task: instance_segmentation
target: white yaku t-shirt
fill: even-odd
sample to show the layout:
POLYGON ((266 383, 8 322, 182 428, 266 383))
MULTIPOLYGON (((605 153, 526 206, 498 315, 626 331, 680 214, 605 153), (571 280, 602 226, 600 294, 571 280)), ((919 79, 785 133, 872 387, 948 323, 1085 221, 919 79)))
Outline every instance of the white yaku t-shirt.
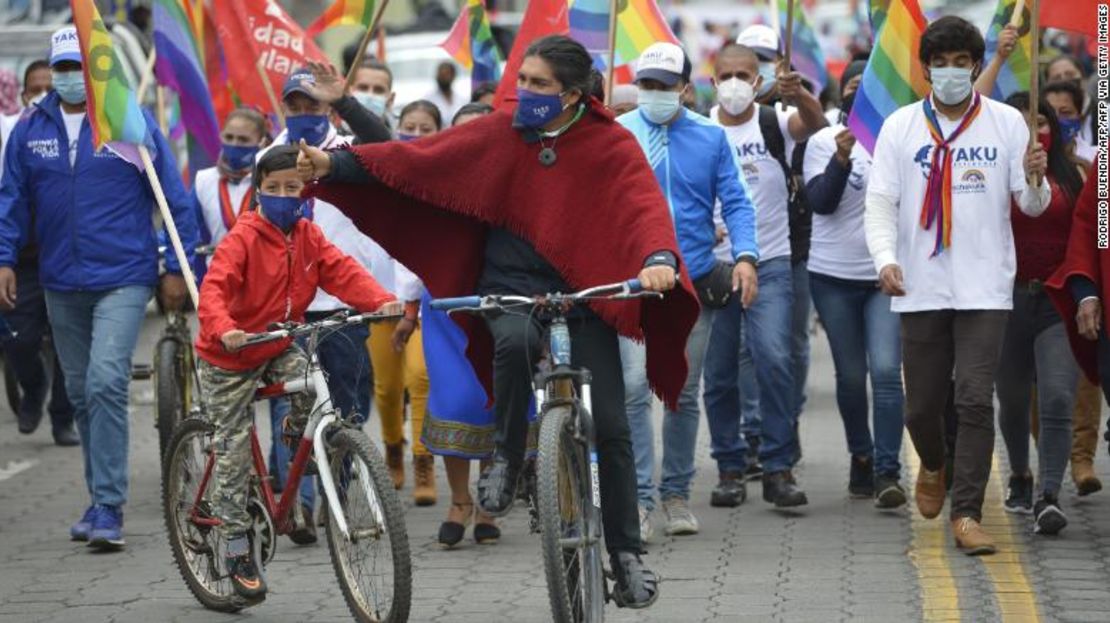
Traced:
MULTIPOLYGON (((867 246, 863 221, 867 184, 872 164, 871 156, 858 141, 850 154, 851 168, 848 179, 836 210, 831 215, 813 214, 810 254, 808 264, 809 271, 842 279, 875 281, 877 274, 867 246)), ((819 131, 808 140, 803 168, 804 178, 807 184, 814 178, 825 173, 826 168, 837 151, 836 137, 846 126, 835 124, 819 131)))
MULTIPOLYGON (((1010 219, 1011 193, 1020 192, 1025 186, 1023 158, 1030 137, 1024 118, 1016 109, 982 96, 982 111, 952 145, 952 213, 951 246, 931 258, 936 241, 936 225, 927 231, 919 224, 934 144, 929 132, 922 101, 903 107, 887 118, 877 139, 868 191, 898 199, 897 260, 903 271, 906 296, 892 298, 892 311, 907 312, 950 309, 965 310, 1011 309, 1016 262, 1010 219)), ((948 137, 960 123, 937 114, 942 132, 948 137)))
MULTIPOLYGON (((746 180, 753 204, 756 208, 758 237, 760 249, 760 261, 791 255, 789 232, 788 193, 783 168, 766 147, 759 125, 759 105, 754 103, 755 112, 749 122, 736 126, 723 126, 730 144, 736 149, 741 168, 746 180)), ((797 109, 791 108, 784 112, 777 104, 774 108, 785 143, 785 154, 788 164, 796 144, 789 131, 789 119, 797 109)), ((716 107, 711 113, 711 118, 720 125, 716 107)))

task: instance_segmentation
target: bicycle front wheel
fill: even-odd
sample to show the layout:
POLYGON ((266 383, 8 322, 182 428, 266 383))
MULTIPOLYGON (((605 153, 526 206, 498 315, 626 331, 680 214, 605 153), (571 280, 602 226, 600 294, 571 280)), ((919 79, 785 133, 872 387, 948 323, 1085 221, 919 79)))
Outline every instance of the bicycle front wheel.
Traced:
POLYGON ((349 609, 356 620, 362 622, 400 623, 408 620, 411 603, 411 558, 401 505, 380 455, 371 441, 360 431, 342 428, 331 436, 329 462, 339 499, 339 505, 347 523, 348 537, 342 533, 336 518, 329 511, 326 529, 332 562, 349 609))
POLYGON ((558 622, 599 622, 603 620, 605 596, 601 557, 600 528, 591 518, 597 515, 591 511, 590 466, 584 445, 575 439, 572 410, 568 407, 556 407, 543 413, 541 419, 537 465, 537 508, 541 526, 541 538, 548 590, 554 620, 558 622))

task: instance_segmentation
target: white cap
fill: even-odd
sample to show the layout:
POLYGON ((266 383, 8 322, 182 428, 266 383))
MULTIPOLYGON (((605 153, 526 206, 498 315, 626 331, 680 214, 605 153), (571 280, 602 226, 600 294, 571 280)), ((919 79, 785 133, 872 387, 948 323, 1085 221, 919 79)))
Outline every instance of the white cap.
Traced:
POLYGON ((66 26, 54 32, 51 38, 51 45, 50 62, 51 66, 63 61, 71 61, 82 62, 79 42, 76 28, 73 26, 66 26))
POLYGON ((748 27, 741 32, 735 43, 749 47, 758 54, 763 61, 774 60, 780 53, 780 40, 778 34, 770 27, 759 23, 748 27))
POLYGON ((680 80, 689 81, 692 67, 682 48, 672 43, 666 42, 658 42, 649 46, 641 55, 637 61, 636 81, 647 79, 655 80, 661 82, 669 87, 674 86, 680 80))

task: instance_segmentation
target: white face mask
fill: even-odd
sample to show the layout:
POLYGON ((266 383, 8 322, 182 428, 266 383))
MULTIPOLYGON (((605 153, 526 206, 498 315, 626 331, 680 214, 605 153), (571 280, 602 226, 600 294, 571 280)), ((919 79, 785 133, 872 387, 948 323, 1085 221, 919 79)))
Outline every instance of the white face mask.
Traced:
POLYGON ((972 92, 972 70, 969 68, 944 67, 930 69, 933 93, 937 100, 946 105, 953 106, 963 102, 972 92))
POLYGON ((681 107, 681 93, 676 91, 660 91, 639 89, 638 94, 638 106, 642 113, 650 122, 661 125, 668 123, 675 117, 681 107))
POLYGON ((370 92, 356 91, 351 94, 363 107, 373 114, 381 118, 385 115, 388 99, 386 96, 375 94, 370 92))
POLYGON ((752 84, 735 77, 722 82, 717 85, 718 100, 721 107, 729 114, 735 116, 742 114, 750 107, 755 98, 755 90, 752 84))

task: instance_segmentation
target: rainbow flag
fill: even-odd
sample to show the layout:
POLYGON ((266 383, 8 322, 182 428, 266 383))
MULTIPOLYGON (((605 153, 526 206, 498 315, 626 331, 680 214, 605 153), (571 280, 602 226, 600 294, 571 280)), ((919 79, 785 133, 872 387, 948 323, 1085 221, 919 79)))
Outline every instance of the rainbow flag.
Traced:
POLYGON ((210 160, 215 161, 220 149, 219 126, 209 92, 202 52, 192 16, 192 10, 180 0, 153 0, 154 43, 156 52, 155 74, 158 82, 177 93, 181 109, 181 120, 185 129, 200 145, 210 160))
MULTIPOLYGON (((795 2, 792 37, 791 64, 801 75, 809 79, 817 88, 817 92, 823 91, 828 81, 828 72, 823 52, 817 40, 815 32, 809 24, 801 2, 795 2)), ((779 21, 781 30, 780 38, 785 39, 785 32, 788 15, 788 0, 778 0, 779 21)))
MULTIPOLYGON (((681 45, 664 18, 655 0, 619 0, 614 56, 614 64, 618 67, 634 62, 652 43, 663 41, 681 45)), ((602 71, 607 67, 609 54, 609 29, 611 2, 607 0, 572 0, 569 12, 570 36, 587 48, 595 60, 595 66, 602 71)))
POLYGON ((69 0, 82 54, 87 98, 87 113, 95 150, 107 146, 121 157, 142 168, 138 147, 144 145, 151 149, 153 143, 145 118, 124 72, 123 64, 93 0, 69 0))
POLYGON ((921 36, 926 27, 926 21, 916 0, 892 0, 867 64, 847 124, 858 140, 869 152, 873 152, 876 140, 885 118, 901 107, 923 98, 930 90, 918 57, 921 36))
POLYGON ((467 0, 448 36, 441 46, 453 58, 470 71, 472 87, 487 83, 500 82, 502 57, 492 35, 490 24, 483 0, 467 0))
POLYGON ((876 41, 887 14, 891 0, 869 0, 869 16, 872 35, 876 41))
POLYGON ((361 26, 369 29, 374 16, 376 5, 375 0, 336 0, 306 29, 306 33, 309 37, 313 37, 327 29, 342 25, 361 26))
MULTIPOLYGON (((1026 8, 1018 26, 1019 30, 1018 42, 1013 51, 1002 66, 996 80, 991 98, 1002 101, 1014 93, 1030 89, 1032 46, 1032 37, 1030 32, 1029 9, 1026 8)), ((997 52, 999 36, 1004 27, 1010 23, 1016 6, 1016 0, 1000 0, 987 33, 985 64, 990 62, 997 52)))

